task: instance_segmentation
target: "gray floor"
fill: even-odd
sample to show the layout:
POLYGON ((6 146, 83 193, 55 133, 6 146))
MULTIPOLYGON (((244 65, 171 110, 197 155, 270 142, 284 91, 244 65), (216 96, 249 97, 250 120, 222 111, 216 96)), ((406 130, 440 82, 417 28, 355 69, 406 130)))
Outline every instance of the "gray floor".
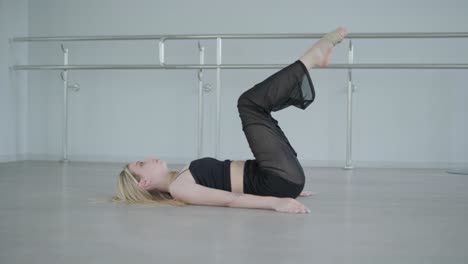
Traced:
MULTIPOLYGON (((445 263, 468 263, 468 175, 447 174, 444 170, 414 169, 356 169, 349 171, 338 168, 305 168, 307 176, 306 190, 316 191, 318 196, 298 198, 313 211, 304 215, 287 214, 266 210, 197 206, 182 208, 154 208, 119 205, 99 202, 113 194, 118 173, 123 164, 72 162, 68 164, 53 162, 28 161, 0 164, 0 263, 222 263, 445 263)), ((175 169, 183 165, 168 166, 175 169)))

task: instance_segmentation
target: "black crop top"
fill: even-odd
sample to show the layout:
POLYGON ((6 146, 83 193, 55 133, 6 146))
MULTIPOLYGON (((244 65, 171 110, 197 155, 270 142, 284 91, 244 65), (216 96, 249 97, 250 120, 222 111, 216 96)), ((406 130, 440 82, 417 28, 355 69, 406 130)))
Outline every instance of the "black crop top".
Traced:
POLYGON ((221 161, 210 157, 207 157, 195 160, 194 160, 189 164, 189 169, 193 177, 198 184, 208 187, 227 191, 231 192, 231 185, 230 168, 231 160, 221 161))
MULTIPOLYGON (((222 161, 208 157, 198 159, 190 162, 189 169, 196 183, 208 187, 232 192, 231 185, 230 168, 231 160, 222 161)), ((261 193, 265 178, 261 176, 256 160, 246 160, 245 162, 243 174, 243 192, 247 194, 252 194, 261 193)))

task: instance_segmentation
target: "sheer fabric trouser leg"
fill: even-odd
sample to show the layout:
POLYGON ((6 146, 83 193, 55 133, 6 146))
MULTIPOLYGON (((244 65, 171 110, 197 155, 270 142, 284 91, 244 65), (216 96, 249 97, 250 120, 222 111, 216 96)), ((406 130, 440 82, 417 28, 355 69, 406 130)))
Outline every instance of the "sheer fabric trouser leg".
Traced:
POLYGON ((267 177, 264 192, 258 195, 296 198, 303 189, 305 182, 305 177, 303 169, 297 158, 297 154, 275 119, 271 116, 271 112, 278 111, 292 105, 304 110, 315 100, 315 91, 308 70, 301 61, 297 61, 282 69, 243 93, 238 100, 237 105, 242 124, 242 128, 246 136, 250 148, 254 156, 263 177, 267 177))

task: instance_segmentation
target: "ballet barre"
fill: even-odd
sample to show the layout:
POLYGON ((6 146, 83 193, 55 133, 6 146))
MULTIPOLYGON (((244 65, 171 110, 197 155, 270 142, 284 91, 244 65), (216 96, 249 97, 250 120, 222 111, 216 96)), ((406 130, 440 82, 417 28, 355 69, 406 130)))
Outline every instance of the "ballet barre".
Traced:
MULTIPOLYGON (((68 65, 68 49, 61 45, 64 56, 64 65, 14 65, 10 68, 15 71, 32 70, 60 70, 63 82, 64 96, 63 107, 64 111, 63 120, 63 139, 62 146, 63 162, 68 162, 68 88, 80 89, 78 84, 69 85, 67 70, 129 70, 152 69, 182 70, 187 69, 198 70, 199 89, 198 120, 198 157, 201 158, 202 148, 203 130, 202 123, 203 103, 202 94, 204 90, 203 79, 203 70, 217 69, 216 91, 217 95, 216 113, 216 139, 215 158, 219 158, 220 124, 220 111, 221 70, 236 69, 281 69, 290 64, 222 64, 222 39, 309 39, 320 38, 326 33, 301 33, 299 34, 218 34, 178 35, 128 35, 94 36, 71 36, 37 37, 15 37, 10 39, 10 44, 21 42, 56 42, 79 41, 102 41, 125 40, 159 40, 159 64, 128 64, 94 65, 68 65), (200 59, 200 64, 167 64, 165 60, 165 46, 167 40, 203 40, 212 39, 216 40, 216 64, 205 64, 205 47, 198 43, 200 59)), ((348 57, 348 64, 331 64, 324 68, 317 68, 313 69, 348 69, 347 100, 347 136, 346 163, 343 169, 352 169, 352 95, 355 89, 352 77, 352 69, 468 69, 468 63, 448 64, 425 63, 419 64, 410 63, 404 64, 399 63, 393 64, 354 64, 354 50, 353 39, 394 39, 443 38, 468 38, 468 32, 406 32, 404 33, 350 33, 344 38, 349 40, 348 57)))
MULTIPOLYGON (((326 33, 314 33, 284 34, 278 33, 280 34, 203 34, 173 35, 125 35, 103 36, 67 36, 45 37, 15 37, 10 40, 14 42, 65 41, 95 41, 118 40, 169 40, 192 39, 200 40, 203 39, 215 39, 219 38, 226 39, 300 39, 319 38, 323 37, 326 33)), ((468 37, 468 32, 415 32, 411 33, 349 33, 344 39, 369 39, 394 38, 398 39, 409 38, 464 38, 468 37)))
MULTIPOLYGON (((21 65, 13 66, 13 70, 107 70, 129 70, 152 69, 169 69, 173 70, 194 69, 218 69, 216 68, 225 69, 282 69, 290 64, 226 64, 222 65, 208 64, 204 65, 192 64, 193 65, 185 64, 180 64, 164 65, 164 66, 149 64, 119 65, 115 65, 67 65, 69 66, 61 65, 21 65)), ((468 64, 330 64, 324 68, 314 68, 314 70, 327 69, 468 69, 468 64)))

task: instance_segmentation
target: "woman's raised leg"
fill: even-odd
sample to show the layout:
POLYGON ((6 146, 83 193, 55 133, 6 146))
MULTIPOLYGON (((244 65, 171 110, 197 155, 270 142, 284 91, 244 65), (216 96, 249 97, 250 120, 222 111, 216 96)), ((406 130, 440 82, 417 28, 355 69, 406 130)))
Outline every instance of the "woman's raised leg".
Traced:
POLYGON ((313 91, 313 86, 307 71, 305 67, 301 61, 297 61, 282 69, 265 80, 246 91, 239 97, 237 105, 242 124, 242 128, 245 134, 251 150, 255 157, 260 169, 273 175, 281 177, 299 185, 304 184, 305 178, 303 170, 297 159, 297 154, 289 142, 285 134, 279 126, 277 121, 271 116, 271 112, 280 110, 289 106, 296 102, 299 107, 303 105, 299 98, 291 97, 291 94, 300 94, 301 82, 306 81, 313 91))
POLYGON ((265 172, 280 177, 288 182, 299 186, 297 196, 300 192, 305 182, 305 175, 302 167, 297 159, 297 154, 276 121, 271 115, 271 111, 278 111, 292 105, 301 109, 306 109, 315 98, 315 91, 308 70, 313 67, 326 65, 330 57, 332 47, 343 39, 346 34, 345 30, 340 28, 326 35, 316 43, 300 59, 277 72, 243 93, 239 98, 237 106, 242 123, 242 127, 250 147, 260 168, 265 172))

